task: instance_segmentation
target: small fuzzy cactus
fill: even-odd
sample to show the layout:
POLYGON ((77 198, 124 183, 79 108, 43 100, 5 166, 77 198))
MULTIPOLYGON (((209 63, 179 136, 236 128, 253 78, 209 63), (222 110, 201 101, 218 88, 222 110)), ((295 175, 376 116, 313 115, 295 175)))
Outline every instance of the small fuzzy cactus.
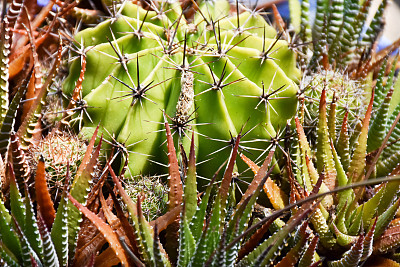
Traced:
POLYGON ((142 207, 143 213, 146 218, 146 220, 151 221, 155 219, 165 212, 167 207, 168 196, 167 191, 167 186, 161 182, 161 179, 157 177, 149 177, 143 176, 135 181, 131 181, 125 184, 125 188, 129 196, 135 201, 137 200, 138 196, 142 197, 142 207))
MULTIPOLYGON (((326 100, 331 110, 335 113, 336 121, 338 122, 342 122, 345 116, 346 112, 348 112, 347 118, 349 130, 353 132, 359 122, 359 118, 363 116, 370 92, 367 92, 365 84, 358 80, 353 79, 347 74, 342 71, 322 70, 311 75, 305 76, 302 80, 300 87, 304 94, 305 109, 304 112, 304 125, 314 138, 315 136, 315 130, 318 121, 319 107, 319 103, 322 91, 326 90, 326 100)), ((335 136, 340 132, 340 126, 335 125, 336 122, 332 121, 330 123, 331 137, 335 141, 335 136)))
POLYGON ((30 166, 32 170, 35 170, 41 156, 44 161, 46 168, 46 176, 47 182, 50 188, 50 191, 55 198, 60 197, 68 168, 71 176, 74 177, 85 153, 87 149, 86 143, 74 134, 54 130, 40 141, 38 145, 29 147, 28 153, 30 166))
MULTIPOLYGON (((94 28, 83 30, 74 37, 78 44, 85 51, 86 69, 82 86, 82 98, 87 104, 87 112, 81 134, 89 137, 99 123, 106 139, 115 136, 116 141, 126 147, 129 154, 127 175, 134 176, 141 174, 162 174, 166 172, 167 155, 163 148, 165 139, 163 124, 166 119, 171 124, 176 144, 188 151, 191 132, 195 132, 198 162, 203 162, 198 170, 201 176, 210 177, 229 156, 234 141, 240 130, 244 136, 242 149, 251 153, 254 161, 262 153, 271 137, 276 135, 276 131, 283 128, 296 112, 299 72, 296 66, 296 55, 258 12, 248 10, 238 4, 232 6, 224 0, 210 2, 205 0, 195 7, 198 11, 192 16, 185 14, 178 2, 154 2, 146 9, 126 1, 117 16, 101 23, 94 28)), ((71 96, 81 71, 81 61, 78 57, 71 65, 69 75, 64 84, 64 91, 71 96)), ((246 166, 238 166, 240 172, 246 166)))

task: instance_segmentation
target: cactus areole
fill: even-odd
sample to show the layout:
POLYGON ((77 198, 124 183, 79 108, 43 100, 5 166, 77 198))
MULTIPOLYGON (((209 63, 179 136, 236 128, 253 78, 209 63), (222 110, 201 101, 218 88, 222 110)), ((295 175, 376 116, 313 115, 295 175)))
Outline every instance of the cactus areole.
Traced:
MULTIPOLYGON (((262 160, 260 156, 270 144, 270 140, 296 112, 299 71, 296 67, 295 54, 259 13, 241 7, 231 6, 227 1, 205 1, 200 3, 195 14, 190 18, 185 17, 179 2, 153 2, 148 10, 127 1, 120 9, 120 15, 78 33, 75 38, 82 51, 86 51, 86 70, 82 87, 82 96, 88 106, 81 133, 89 138, 99 123, 105 138, 126 147, 128 162, 128 175, 135 176, 141 174, 161 174, 166 172, 167 158, 164 122, 168 120, 176 143, 187 150, 194 130, 197 152, 198 172, 200 176, 211 177, 219 167, 228 158, 236 136, 242 131, 241 150, 254 160, 262 160)), ((81 61, 78 56, 71 64, 70 73, 64 84, 64 91, 71 96, 81 69, 81 61)))

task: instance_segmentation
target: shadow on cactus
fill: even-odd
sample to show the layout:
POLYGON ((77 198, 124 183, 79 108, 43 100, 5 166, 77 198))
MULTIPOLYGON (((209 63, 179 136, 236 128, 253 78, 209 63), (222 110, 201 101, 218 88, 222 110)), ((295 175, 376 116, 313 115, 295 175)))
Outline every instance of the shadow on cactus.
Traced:
POLYGON ((167 158, 166 153, 161 153, 164 111, 170 122, 176 144, 182 144, 185 149, 189 149, 191 132, 195 132, 198 160, 202 163, 198 174, 210 178, 229 155, 234 140, 243 126, 246 133, 243 137, 243 148, 257 158, 267 139, 274 135, 277 128, 283 128, 295 113, 297 106, 296 94, 299 71, 296 67, 295 55, 288 47, 287 41, 279 40, 280 35, 254 10, 249 10, 240 5, 232 6, 226 1, 204 2, 192 4, 197 11, 192 17, 185 17, 179 3, 151 2, 148 10, 126 1, 121 7, 118 16, 78 33, 75 37, 77 45, 88 51, 71 63, 70 74, 64 84, 64 91, 72 95, 84 58, 86 69, 82 86, 82 98, 87 104, 88 117, 84 115, 84 123, 81 134, 89 137, 98 123, 103 124, 106 139, 113 137, 127 148, 128 156, 128 175, 135 176, 141 173, 165 174, 167 158))

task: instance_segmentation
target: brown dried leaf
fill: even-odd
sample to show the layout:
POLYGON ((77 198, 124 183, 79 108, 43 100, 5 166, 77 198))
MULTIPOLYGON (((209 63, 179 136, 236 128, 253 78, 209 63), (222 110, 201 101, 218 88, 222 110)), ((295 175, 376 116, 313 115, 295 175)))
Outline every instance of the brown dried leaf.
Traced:
POLYGON ((103 221, 95 214, 89 210, 81 204, 70 195, 69 194, 69 199, 79 210, 85 216, 90 219, 102 234, 109 244, 111 248, 123 266, 127 266, 128 262, 125 254, 125 250, 122 247, 116 234, 111 228, 110 226, 103 221))

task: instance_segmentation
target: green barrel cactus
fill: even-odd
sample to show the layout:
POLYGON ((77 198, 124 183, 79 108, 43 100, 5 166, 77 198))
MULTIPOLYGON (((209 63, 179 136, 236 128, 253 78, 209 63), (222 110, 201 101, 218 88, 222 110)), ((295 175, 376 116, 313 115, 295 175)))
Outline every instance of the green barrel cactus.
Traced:
MULTIPOLYGON (((243 150, 248 151, 254 160, 268 147, 268 142, 278 129, 282 129, 297 111, 297 83, 301 72, 296 67, 296 55, 259 13, 220 0, 200 2, 197 11, 191 18, 184 12, 178 2, 152 2, 148 10, 126 1, 119 9, 118 14, 94 27, 83 30, 75 36, 76 44, 84 53, 71 63, 69 75, 64 83, 64 91, 71 96, 80 74, 83 60, 87 62, 82 87, 82 101, 87 108, 81 133, 89 137, 99 123, 106 139, 112 139, 125 147, 128 154, 128 175, 133 176, 141 174, 162 174, 166 172, 167 156, 164 148, 165 132, 163 123, 168 120, 172 127, 175 141, 187 149, 193 132, 195 136, 198 162, 202 162, 198 169, 199 175, 210 178, 222 163, 228 158, 236 136, 242 131, 243 150)), ((245 166, 238 166, 239 171, 245 166)))

